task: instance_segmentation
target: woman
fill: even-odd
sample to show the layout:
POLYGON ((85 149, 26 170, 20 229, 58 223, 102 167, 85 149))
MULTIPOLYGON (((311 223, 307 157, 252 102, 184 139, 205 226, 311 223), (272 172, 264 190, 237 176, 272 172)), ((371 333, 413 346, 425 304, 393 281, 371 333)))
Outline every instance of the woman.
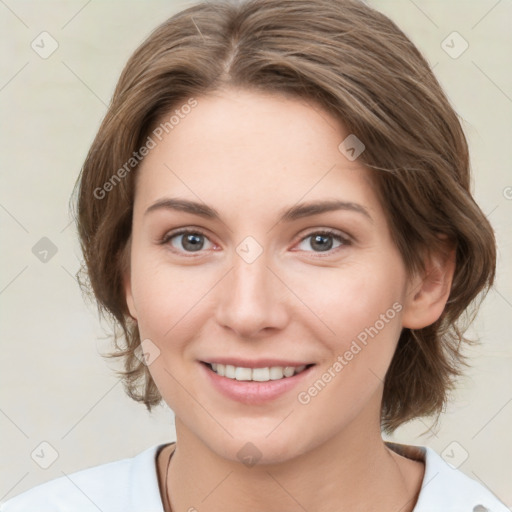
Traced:
POLYGON ((205 511, 359 510, 372 511, 507 511, 506 507, 482 485, 449 466, 432 449, 384 442, 381 435, 412 419, 441 412, 460 367, 464 327, 460 317, 493 283, 496 257, 493 229, 471 196, 467 143, 456 115, 419 51, 389 19, 356 0, 253 0, 245 3, 205 2, 181 12, 160 26, 131 57, 121 76, 110 107, 89 152, 78 182, 77 223, 91 287, 101 308, 110 313, 123 330, 116 354, 124 360, 126 392, 149 408, 164 400, 175 413, 177 443, 152 447, 136 457, 93 468, 44 484, 8 501, 0 510, 205 511))

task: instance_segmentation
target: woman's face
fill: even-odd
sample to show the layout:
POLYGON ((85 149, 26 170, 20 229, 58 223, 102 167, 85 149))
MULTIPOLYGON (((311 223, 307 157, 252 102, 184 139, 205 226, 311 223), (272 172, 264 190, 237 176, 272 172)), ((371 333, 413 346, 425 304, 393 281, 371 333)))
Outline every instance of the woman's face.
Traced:
POLYGON ((137 320, 150 372, 163 397, 176 416, 176 424, 221 456, 235 461, 248 454, 269 462, 283 461, 307 451, 342 433, 380 433, 379 420, 384 376, 392 358, 405 318, 410 292, 401 256, 391 239, 383 210, 370 186, 370 174, 349 151, 344 154, 338 147, 350 135, 325 111, 298 100, 246 91, 229 89, 196 99, 196 107, 180 109, 179 122, 151 134, 154 143, 138 171, 133 221, 130 276, 126 278, 126 295, 131 315, 137 320), (222 375, 218 375, 205 363, 213 363, 222 375))

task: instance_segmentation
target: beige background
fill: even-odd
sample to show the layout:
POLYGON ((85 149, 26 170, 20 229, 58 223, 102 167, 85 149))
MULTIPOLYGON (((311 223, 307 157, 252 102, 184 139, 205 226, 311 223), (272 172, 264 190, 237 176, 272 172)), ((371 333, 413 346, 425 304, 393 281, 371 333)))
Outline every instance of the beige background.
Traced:
MULTIPOLYGON (((133 455, 154 444, 174 439, 173 414, 163 406, 151 415, 126 397, 110 366, 98 354, 109 346, 93 305, 85 305, 74 277, 81 256, 68 212, 68 200, 83 159, 102 118, 120 71, 130 54, 155 26, 189 3, 182 1, 7 1, 0 1, 0 30, 4 54, 0 64, 0 107, 2 112, 0 214, 1 228, 0 305, 1 309, 0 428, 1 434, 0 501, 40 483, 79 469, 133 455), (31 248, 43 237, 48 237, 58 250, 45 264, 34 255, 31 248), (51 40, 37 35, 46 30, 59 44, 55 52, 44 60, 30 46, 34 39, 40 53, 51 49, 51 40), (57 459, 45 470, 30 457, 33 451, 46 454, 38 462, 50 462, 54 449, 57 459)), ((498 286, 487 296, 474 329, 482 344, 471 352, 473 365, 435 431, 422 436, 430 423, 418 420, 397 431, 393 438, 399 442, 432 446, 473 478, 482 481, 510 507, 512 503, 512 347, 510 336, 512 309, 512 222, 511 125, 512 103, 512 70, 510 66, 512 4, 508 1, 375 0, 369 3, 386 13, 407 33, 429 60, 462 120, 471 145, 475 196, 494 226, 499 242, 498 286), (470 46, 457 58, 452 58, 465 42, 451 34, 456 30, 470 46), (445 38, 451 47, 452 57, 441 47, 445 38)))

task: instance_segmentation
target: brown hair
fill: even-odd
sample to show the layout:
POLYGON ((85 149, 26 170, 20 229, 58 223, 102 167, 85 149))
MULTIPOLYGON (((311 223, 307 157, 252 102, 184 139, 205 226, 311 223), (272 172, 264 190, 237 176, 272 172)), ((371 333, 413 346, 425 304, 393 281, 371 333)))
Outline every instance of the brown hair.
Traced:
POLYGON ((162 400, 146 366, 135 355, 141 341, 136 324, 129 315, 124 295, 123 273, 127 266, 138 152, 157 123, 175 107, 226 85, 284 94, 316 102, 341 121, 346 129, 362 141, 366 148, 359 158, 361 163, 374 170, 373 182, 387 216, 392 235, 409 273, 422 269, 426 252, 443 250, 439 234, 445 234, 456 248, 456 267, 449 300, 439 320, 420 330, 403 329, 385 380, 381 414, 381 426, 387 433, 413 418, 441 412, 465 359, 461 351, 471 309, 476 314, 479 293, 482 299, 494 280, 496 252, 494 234, 490 224, 471 196, 468 147, 460 122, 427 63, 415 46, 390 19, 357 0, 250 0, 246 2, 202 2, 179 13, 160 25, 130 58, 121 75, 110 106, 88 154, 77 182, 77 222, 89 283, 81 282, 82 288, 92 287, 100 312, 109 314, 121 331, 114 330, 115 355, 124 359, 124 386, 130 396, 150 408, 162 400))

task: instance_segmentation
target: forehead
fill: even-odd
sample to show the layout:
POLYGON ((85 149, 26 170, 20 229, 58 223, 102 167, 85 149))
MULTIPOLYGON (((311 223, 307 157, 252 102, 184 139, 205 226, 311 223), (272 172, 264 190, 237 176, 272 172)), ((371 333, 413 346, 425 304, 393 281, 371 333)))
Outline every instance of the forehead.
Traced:
POLYGON ((340 144, 350 135, 339 120, 314 103, 281 95, 234 89, 226 89, 195 98, 195 107, 181 110, 179 105, 161 120, 160 128, 150 134, 155 144, 143 161, 137 173, 136 208, 147 208, 151 203, 168 195, 183 197, 215 205, 216 209, 235 214, 245 211, 254 215, 281 210, 282 206, 321 199, 338 199, 360 203, 378 216, 381 212, 371 185, 371 172, 356 160, 350 161, 339 149, 340 144), (175 112, 173 123, 168 122, 175 112))

